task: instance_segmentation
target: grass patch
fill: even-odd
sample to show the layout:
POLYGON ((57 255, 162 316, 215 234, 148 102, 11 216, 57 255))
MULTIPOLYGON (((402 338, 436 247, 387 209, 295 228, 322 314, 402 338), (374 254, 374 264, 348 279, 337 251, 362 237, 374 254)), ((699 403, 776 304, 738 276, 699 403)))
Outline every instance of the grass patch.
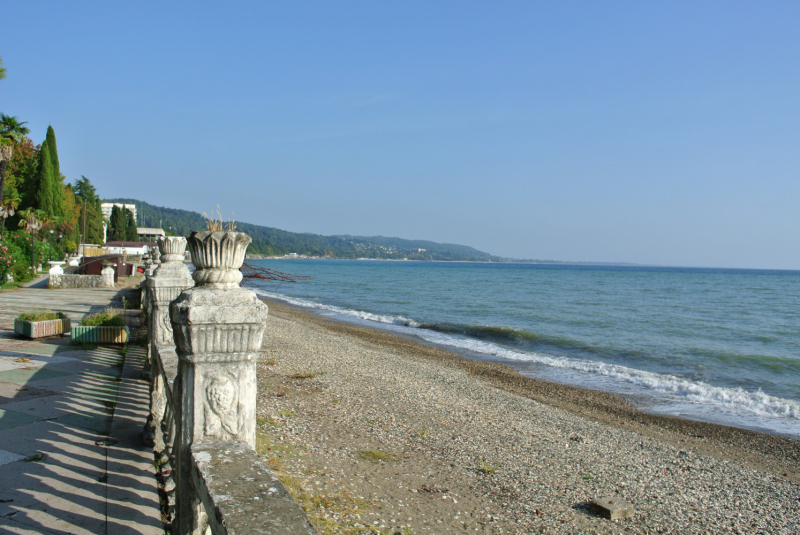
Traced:
POLYGON ((292 417, 297 416, 297 413, 293 411, 283 410, 276 413, 281 417, 292 417))
POLYGON ((428 428, 426 427, 424 427, 417 431, 417 435, 421 437, 425 437, 428 433, 428 428))
POLYGON ((273 437, 268 433, 257 429, 256 444, 256 449, 259 454, 268 457, 277 457, 282 460, 296 456, 306 448, 299 446, 286 442, 275 441, 273 437))
POLYGON ((269 417, 257 417, 257 424, 260 425, 264 426, 265 425, 269 425, 274 427, 278 427, 280 424, 276 421, 273 419, 269 417))
POLYGON ((324 375, 325 372, 321 371, 317 372, 307 371, 303 371, 305 372, 301 372, 289 375, 290 378, 297 379, 306 379, 313 378, 320 375, 324 375))
POLYGON ((60 319, 66 319, 67 317, 64 313, 60 312, 54 312, 50 310, 38 310, 40 311, 35 311, 21 314, 18 316, 20 320, 33 322, 38 321, 44 321, 60 319))
POLYGON ((268 465, 275 475, 304 510, 312 523, 321 535, 361 535, 367 531, 362 527, 355 527, 354 524, 365 523, 362 517, 370 506, 369 502, 351 494, 345 489, 330 491, 319 491, 305 488, 305 483, 302 478, 284 471, 285 461, 300 454, 304 448, 287 442, 278 442, 270 434, 259 429, 257 433, 257 452, 265 458, 268 465))
POLYGON ((6 282, 0 283, 0 293, 5 292, 9 292, 17 290, 26 281, 16 281, 12 282, 6 282))
POLYGON ((21 460, 24 462, 40 462, 44 460, 47 456, 45 453, 39 453, 32 455, 21 460))
POLYGON ((334 492, 314 493, 304 488, 302 480, 284 472, 275 473, 293 497, 301 506, 307 514, 312 523, 321 535, 359 535, 365 533, 364 527, 355 527, 354 524, 365 522, 361 517, 370 505, 367 501, 354 495, 343 489, 334 492))
POLYGON ((595 479, 593 475, 589 474, 584 474, 581 476, 584 481, 588 481, 593 480, 595 479))
POLYGON ((270 366, 276 365, 276 360, 274 359, 270 359, 265 361, 264 360, 263 364, 270 366))
POLYGON ((115 326, 120 327, 125 326, 125 318, 115 311, 109 308, 104 311, 89 315, 83 318, 80 323, 81 326, 115 326))
POLYGON ((373 462, 387 461, 392 459, 392 454, 384 452, 377 450, 363 450, 360 455, 360 458, 366 460, 373 462))
POLYGON ((478 467, 479 471, 485 474, 492 474, 496 472, 501 465, 500 464, 494 465, 489 463, 483 459, 478 459, 478 467))
POLYGON ((128 351, 128 345, 126 344, 125 343, 121 349, 120 348, 120 353, 123 357, 127 355, 128 351))

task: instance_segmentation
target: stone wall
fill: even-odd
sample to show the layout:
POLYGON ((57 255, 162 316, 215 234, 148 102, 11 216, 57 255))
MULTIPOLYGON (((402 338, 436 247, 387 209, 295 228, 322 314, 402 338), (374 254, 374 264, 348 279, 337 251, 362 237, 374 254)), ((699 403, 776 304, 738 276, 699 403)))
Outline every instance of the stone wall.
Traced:
POLYGON ((55 289, 80 288, 102 288, 113 287, 113 283, 109 286, 108 281, 101 275, 86 275, 64 274, 62 275, 51 275, 48 282, 48 288, 55 289))

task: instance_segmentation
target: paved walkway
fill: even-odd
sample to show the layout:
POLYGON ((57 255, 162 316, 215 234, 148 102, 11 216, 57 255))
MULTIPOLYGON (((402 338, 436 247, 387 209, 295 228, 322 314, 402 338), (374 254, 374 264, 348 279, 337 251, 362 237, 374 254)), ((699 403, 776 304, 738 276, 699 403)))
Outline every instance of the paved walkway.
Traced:
POLYGON ((130 344, 124 356, 120 347, 102 346, 92 349, 68 345, 69 337, 40 340, 23 340, 13 335, 13 320, 20 313, 44 308, 64 312, 76 323, 86 313, 102 310, 125 293, 108 289, 49 290, 36 288, 24 288, 14 292, 0 293, 0 534, 44 533, 49 534, 163 534, 159 510, 152 451, 142 444, 140 433, 147 414, 148 388, 140 376, 145 356, 144 349, 130 344))

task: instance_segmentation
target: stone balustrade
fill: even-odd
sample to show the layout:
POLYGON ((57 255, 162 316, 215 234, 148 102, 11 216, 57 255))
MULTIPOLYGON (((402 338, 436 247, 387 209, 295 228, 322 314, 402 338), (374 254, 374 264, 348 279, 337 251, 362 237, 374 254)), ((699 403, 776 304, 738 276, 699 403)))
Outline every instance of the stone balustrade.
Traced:
POLYGON ((148 311, 149 365, 146 371, 152 381, 150 414, 143 434, 145 442, 153 446, 164 498, 169 512, 170 530, 174 535, 269 534, 317 534, 302 510, 256 452, 256 363, 262 344, 268 310, 252 291, 239 287, 242 277, 240 270, 250 238, 242 232, 192 232, 188 237, 161 237, 152 258, 157 269, 145 274, 142 306, 148 311), (191 275, 183 261, 187 242, 196 268, 191 275))

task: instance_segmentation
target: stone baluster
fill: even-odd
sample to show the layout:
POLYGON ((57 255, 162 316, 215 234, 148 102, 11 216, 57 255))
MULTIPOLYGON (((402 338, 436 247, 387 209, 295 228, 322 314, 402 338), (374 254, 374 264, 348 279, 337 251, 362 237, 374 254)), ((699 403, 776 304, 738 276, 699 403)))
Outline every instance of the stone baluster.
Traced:
POLYGON ((197 286, 185 291, 169 306, 179 361, 175 389, 176 401, 180 403, 176 416, 177 443, 176 520, 173 524, 173 533, 184 535, 203 533, 207 526, 207 518, 194 486, 192 453, 192 446, 229 442, 243 442, 255 449, 256 410, 256 361, 262 341, 268 310, 252 291, 241 288, 242 274, 239 269, 243 263, 246 249, 252 239, 242 232, 192 232, 187 240, 196 271, 192 274, 197 286))
POLYGON ((148 329, 150 341, 149 351, 151 367, 151 408, 144 434, 145 442, 154 446, 155 452, 163 452, 171 447, 169 441, 165 442, 160 432, 166 399, 164 380, 162 370, 177 359, 173 337, 172 326, 169 316, 169 305, 183 290, 194 286, 194 282, 183 260, 183 253, 186 247, 186 239, 182 237, 159 237, 158 242, 159 255, 154 255, 153 262, 158 266, 145 283, 150 300, 150 308, 148 316, 148 329))

